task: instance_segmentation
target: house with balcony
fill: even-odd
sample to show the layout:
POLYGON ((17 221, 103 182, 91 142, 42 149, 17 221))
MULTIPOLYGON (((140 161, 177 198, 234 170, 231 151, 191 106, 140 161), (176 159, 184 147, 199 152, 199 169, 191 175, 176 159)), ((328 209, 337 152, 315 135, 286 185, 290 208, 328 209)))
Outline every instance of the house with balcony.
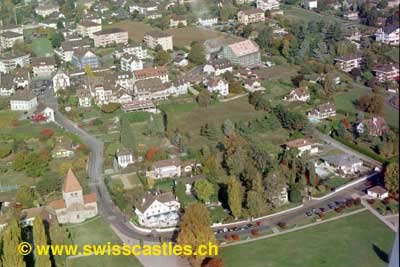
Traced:
POLYGON ((327 118, 336 116, 336 108, 334 104, 329 102, 327 103, 321 104, 317 106, 314 110, 308 113, 308 118, 311 119, 315 119, 319 120, 323 119, 327 119, 327 118))
POLYGON ((287 142, 282 145, 283 148, 289 150, 293 149, 297 149, 299 151, 298 156, 300 156, 305 153, 313 154, 318 153, 319 149, 316 143, 309 139, 301 138, 293 140, 287 142))
POLYGON ((390 45, 397 46, 399 45, 399 38, 400 32, 399 25, 397 24, 391 24, 393 25, 388 25, 378 29, 375 33, 375 41, 390 45))
POLYGON ((145 33, 144 37, 144 41, 147 46, 152 49, 154 49, 158 46, 162 46, 161 47, 164 51, 173 50, 173 36, 165 32, 159 31, 152 31, 150 32, 145 33))
POLYGON ((98 58, 95 54, 95 53, 88 49, 78 49, 74 51, 71 62, 73 66, 74 66, 79 69, 84 69, 86 65, 90 66, 90 68, 94 69, 99 67, 99 62, 98 58))
POLYGON ((399 66, 392 63, 388 64, 380 64, 376 66, 375 67, 373 71, 372 71, 374 75, 379 82, 383 83, 386 81, 398 81, 399 79, 399 66))
POLYGON ((298 101, 302 102, 306 102, 310 100, 310 94, 307 86, 303 87, 299 87, 295 89, 292 90, 288 95, 284 97, 284 100, 291 102, 298 101))
POLYGON ((56 70, 56 63, 54 58, 52 57, 37 57, 31 59, 32 72, 34 77, 45 78, 50 78, 52 75, 56 70))
POLYGON ((128 165, 132 164, 136 161, 134 161, 134 156, 132 151, 128 149, 124 148, 120 149, 118 149, 116 153, 116 157, 118 165, 120 168, 124 168, 128 167, 128 165))
POLYGON ((10 100, 10 102, 11 110, 16 111, 28 111, 32 110, 38 106, 38 103, 37 96, 35 96, 31 90, 27 89, 22 89, 24 90, 16 90, 14 96, 13 94, 10 100))
POLYGON ((120 59, 120 66, 121 70, 129 72, 133 72, 137 70, 142 70, 143 68, 143 64, 142 60, 138 58, 134 55, 128 54, 126 53, 122 55, 120 59))
POLYGON ((229 94, 229 84, 225 79, 218 77, 210 77, 206 82, 207 86, 207 90, 211 93, 217 93, 222 96, 228 96, 229 94))
POLYGON ((258 8, 252 8, 254 9, 243 10, 238 12, 237 16, 238 18, 238 22, 245 25, 262 22, 266 21, 265 20, 265 13, 262 9, 258 8))
POLYGON ((162 160, 154 162, 151 167, 150 171, 146 172, 146 176, 155 179, 161 179, 171 177, 180 177, 181 175, 181 162, 178 158, 174 158, 172 159, 162 160))

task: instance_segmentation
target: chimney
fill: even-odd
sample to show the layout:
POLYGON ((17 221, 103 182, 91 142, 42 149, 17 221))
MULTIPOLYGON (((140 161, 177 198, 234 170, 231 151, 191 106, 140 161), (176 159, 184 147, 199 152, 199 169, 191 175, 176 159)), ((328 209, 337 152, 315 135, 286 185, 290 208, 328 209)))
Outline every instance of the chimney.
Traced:
POLYGON ((142 198, 142 203, 143 205, 146 201, 146 199, 144 198, 142 198))

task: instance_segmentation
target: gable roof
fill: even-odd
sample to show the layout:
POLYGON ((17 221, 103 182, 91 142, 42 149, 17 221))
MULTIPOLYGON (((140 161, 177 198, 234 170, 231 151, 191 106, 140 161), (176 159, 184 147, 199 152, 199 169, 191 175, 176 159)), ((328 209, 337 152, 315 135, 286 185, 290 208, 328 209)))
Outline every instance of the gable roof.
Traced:
POLYGON ((76 177, 71 168, 70 168, 67 173, 66 178, 65 176, 64 182, 63 191, 67 193, 69 192, 80 191, 82 190, 82 188, 79 182, 76 177))
POLYGON ((228 45, 228 46, 232 51, 235 55, 239 57, 259 52, 259 48, 257 44, 254 42, 250 40, 245 40, 243 41, 228 45))
POLYGON ((139 210, 143 213, 151 206, 153 202, 157 200, 158 201, 162 203, 170 202, 172 201, 176 201, 176 199, 173 194, 172 192, 164 193, 155 195, 149 192, 144 196, 143 202, 139 205, 138 204, 136 208, 139 210))

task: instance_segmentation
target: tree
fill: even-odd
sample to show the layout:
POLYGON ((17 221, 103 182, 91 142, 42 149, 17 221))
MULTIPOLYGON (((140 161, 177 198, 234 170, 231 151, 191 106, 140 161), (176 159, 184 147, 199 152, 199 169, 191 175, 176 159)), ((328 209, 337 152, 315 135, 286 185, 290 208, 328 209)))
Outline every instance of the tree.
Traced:
POLYGON ((229 92, 233 94, 239 94, 244 92, 245 90, 243 86, 240 82, 236 81, 232 81, 234 82, 229 83, 229 92))
POLYGON ((313 162, 309 162, 306 164, 306 168, 308 177, 309 184, 314 187, 318 186, 318 178, 316 174, 315 167, 313 162))
POLYGON ((321 61, 321 62, 325 62, 329 58, 328 49, 328 48, 325 42, 324 41, 320 41, 318 44, 318 46, 314 49, 313 50, 314 57, 315 57, 321 61))
POLYGON ((252 190, 247 193, 247 200, 246 205, 249 210, 250 215, 254 217, 258 216, 264 211, 265 207, 265 201, 263 197, 262 193, 255 191, 252 190))
POLYGON ((161 49, 161 50, 157 52, 155 57, 155 61, 158 65, 162 65, 161 66, 166 64, 170 61, 171 57, 169 53, 166 51, 161 49))
POLYGON ((116 111, 120 108, 121 105, 118 103, 107 103, 109 104, 105 104, 101 106, 101 111, 105 113, 112 113, 116 111))
POLYGON ((209 202, 210 198, 215 192, 214 186, 208 181, 204 179, 200 180, 197 180, 195 183, 194 188, 196 195, 198 198, 200 200, 205 203, 209 202))
POLYGON ((205 64, 206 62, 205 49, 203 45, 197 42, 193 42, 191 46, 191 49, 188 56, 189 61, 197 65, 205 64))
MULTIPOLYGON (((207 209, 204 205, 205 204, 197 203, 189 206, 186 209, 181 222, 177 240, 177 244, 183 246, 188 245, 192 247, 192 251, 197 251, 199 247, 205 244, 217 244, 215 236, 211 227, 210 226, 211 223, 209 213, 207 209)), ((191 260, 198 266, 205 257, 206 256, 196 255, 191 260)))
POLYGON ((64 38, 63 34, 57 31, 53 31, 49 34, 49 38, 53 47, 55 48, 59 47, 64 39, 64 38))
POLYGON ((244 139, 237 135, 231 135, 225 137, 224 142, 224 165, 227 167, 229 174, 236 175, 240 175, 244 169, 247 156, 247 151, 245 147, 247 144, 244 139))
POLYGON ((1 257, 1 262, 4 267, 10 266, 17 267, 24 267, 26 266, 22 255, 19 254, 17 250, 18 245, 21 241, 21 231, 16 220, 15 219, 10 221, 8 225, 2 232, 2 239, 0 243, 0 251, 2 252, 1 257))
POLYGON ((20 171, 24 170, 25 166, 25 157, 26 157, 25 153, 19 152, 15 155, 15 158, 12 165, 14 170, 16 171, 20 171))
POLYGON ((384 102, 384 98, 380 95, 372 95, 366 94, 359 97, 358 102, 357 102, 359 109, 360 109, 365 112, 372 114, 381 115, 383 112, 384 102))
POLYGON ((391 194, 392 193, 396 194, 395 193, 399 192, 399 163, 397 162, 393 162, 388 165, 385 171, 384 178, 385 182, 385 186, 391 194))
POLYGON ((198 103, 201 107, 207 107, 211 102, 211 96, 208 90, 202 90, 199 94, 196 99, 198 103))
POLYGON ((228 136, 234 134, 235 132, 235 127, 233 123, 230 119, 226 119, 223 124, 223 131, 224 135, 228 136))
POLYGON ((247 25, 243 28, 242 36, 245 38, 248 38, 252 32, 253 30, 253 28, 251 24, 249 24, 247 25))
POLYGON ((84 66, 84 70, 85 74, 89 77, 94 77, 94 75, 90 65, 88 65, 88 64, 84 66))
POLYGON ((293 203, 298 203, 302 202, 303 197, 301 191, 296 189, 295 190, 291 190, 289 193, 289 201, 293 203))
MULTIPOLYGON (((47 239, 45 230, 44 225, 41 218, 38 216, 34 218, 33 225, 33 233, 34 245, 37 246, 43 246, 47 245, 47 239)), ((49 256, 41 255, 37 254, 37 250, 35 250, 35 267, 51 267, 51 262, 49 256)))
POLYGON ((217 127, 216 128, 215 123, 208 123, 201 127, 201 135, 207 137, 210 141, 214 141, 214 142, 218 140, 219 135, 217 127))
POLYGON ((185 199, 186 191, 185 185, 182 181, 178 181, 177 183, 176 181, 176 184, 174 188, 174 192, 177 197, 179 201, 183 201, 185 199))
POLYGON ((157 147, 151 147, 146 151, 145 158, 148 161, 153 161, 154 159, 154 158, 159 151, 160 149, 157 147))
POLYGON ((273 39, 273 33, 272 28, 271 28, 267 26, 261 29, 258 36, 256 40, 257 44, 263 49, 267 48, 270 46, 271 46, 273 39))
POLYGON ((34 189, 30 188, 27 186, 21 186, 17 189, 16 196, 16 202, 18 202, 22 204, 22 207, 26 208, 30 208, 34 207, 34 202, 38 201, 37 200, 37 195, 34 189))
POLYGON ((230 176, 228 182, 228 204, 233 216, 237 219, 237 218, 241 216, 242 212, 242 203, 241 186, 240 182, 236 177, 232 176, 230 176))
POLYGON ((147 177, 146 181, 147 189, 149 189, 149 190, 154 188, 155 180, 153 178, 147 177))

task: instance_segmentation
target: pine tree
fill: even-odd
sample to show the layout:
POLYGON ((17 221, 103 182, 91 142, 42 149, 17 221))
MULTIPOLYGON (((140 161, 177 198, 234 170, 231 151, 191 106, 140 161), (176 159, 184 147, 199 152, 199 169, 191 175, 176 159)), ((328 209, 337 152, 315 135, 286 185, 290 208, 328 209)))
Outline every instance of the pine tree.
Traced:
POLYGON ((240 217, 241 215, 242 209, 242 205, 241 186, 239 181, 236 177, 232 176, 229 178, 228 185, 228 204, 232 213, 232 215, 236 218, 240 217))
POLYGON ((235 130, 235 127, 233 123, 230 119, 227 119, 224 121, 223 128, 224 135, 228 136, 234 134, 235 130))
POLYGON ((2 233, 2 243, 1 241, 2 246, 0 251, 2 251, 1 260, 4 267, 10 266, 17 267, 24 267, 25 263, 22 255, 19 254, 16 249, 21 241, 21 231, 16 220, 12 220, 7 227, 2 233))
MULTIPOLYGON (((48 244, 44 226, 42 221, 40 217, 35 217, 33 224, 33 233, 34 245, 37 246, 41 246, 46 245, 48 244)), ((51 267, 51 262, 49 256, 42 255, 38 255, 36 250, 35 252, 35 267, 51 267)))

